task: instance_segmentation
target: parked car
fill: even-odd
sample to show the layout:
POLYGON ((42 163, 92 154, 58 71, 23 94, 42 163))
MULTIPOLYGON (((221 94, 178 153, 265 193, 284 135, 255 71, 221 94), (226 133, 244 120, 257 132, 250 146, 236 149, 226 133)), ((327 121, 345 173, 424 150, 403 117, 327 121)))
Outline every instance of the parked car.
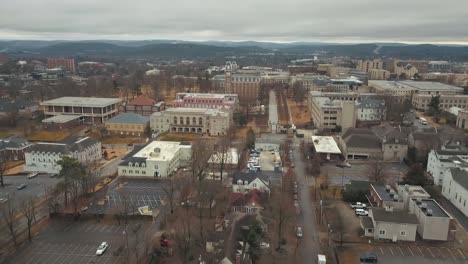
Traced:
POLYGON ((9 200, 6 198, 0 198, 0 204, 7 202, 9 200))
POLYGON ((339 163, 335 166, 342 168, 351 168, 351 164, 350 164, 347 162, 341 162, 343 163, 339 163))
POLYGON ((17 188, 19 190, 26 188, 27 185, 23 183, 24 184, 20 184, 17 188))
POLYGON ((299 205, 298 200, 294 200, 294 205, 295 207, 299 207, 299 205))
POLYGON ((270 248, 270 244, 265 242, 260 242, 259 245, 260 249, 266 250, 270 248))
POLYGON ((52 173, 54 174, 50 174, 49 178, 50 176, 50 178, 54 178, 58 176, 58 174, 56 173, 52 173))
POLYGON ((79 209, 81 210, 79 211, 84 212, 88 210, 88 207, 86 206, 84 206, 79 209))
POLYGON ((360 262, 363 263, 377 263, 378 261, 377 255, 374 253, 368 253, 360 255, 360 262))
POLYGON ((301 227, 297 227, 296 230, 296 235, 298 238, 302 238, 303 236, 303 231, 301 227))
POLYGON ((351 208, 356 209, 363 209, 367 208, 367 205, 365 203, 357 202, 353 204, 351 202, 350 206, 351 208))
POLYGON ((37 173, 31 173, 29 174, 28 174, 27 178, 30 179, 34 178, 39 174, 37 173))
POLYGON ((107 242, 102 242, 98 248, 96 252, 96 255, 100 256, 104 254, 104 253, 107 249, 109 246, 107 242))
POLYGON ((366 216, 368 215, 368 211, 363 209, 355 209, 355 212, 357 216, 366 216))

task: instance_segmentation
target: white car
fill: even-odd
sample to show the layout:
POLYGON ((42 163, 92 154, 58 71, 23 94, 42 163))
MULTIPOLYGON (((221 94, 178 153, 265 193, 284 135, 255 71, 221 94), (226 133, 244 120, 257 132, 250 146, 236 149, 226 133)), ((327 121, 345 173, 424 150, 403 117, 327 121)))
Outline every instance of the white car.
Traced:
POLYGON ((357 202, 354 204, 350 204, 351 208, 356 209, 363 209, 367 208, 367 205, 365 203, 357 202))
POLYGON ((37 176, 39 174, 37 173, 31 173, 26 177, 29 179, 31 179, 37 176))
POLYGON ((355 212, 357 216, 368 216, 368 211, 363 209, 355 209, 355 212))
POLYGON ((107 242, 102 242, 98 248, 96 252, 96 255, 100 256, 103 255, 103 254, 107 249, 109 246, 107 242))

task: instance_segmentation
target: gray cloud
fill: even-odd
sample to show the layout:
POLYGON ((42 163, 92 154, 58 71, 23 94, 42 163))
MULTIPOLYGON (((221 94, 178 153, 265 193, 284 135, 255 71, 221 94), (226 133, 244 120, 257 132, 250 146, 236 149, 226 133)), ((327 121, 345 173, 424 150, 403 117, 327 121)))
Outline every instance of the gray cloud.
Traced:
POLYGON ((223 0, 173 0, 169 1, 157 0, 79 0, 17 0, 2 2, 0 10, 0 39, 173 39, 196 40, 248 40, 271 41, 336 41, 340 42, 379 41, 468 43, 467 17, 468 1, 464 0, 344 0, 295 0, 283 1, 261 0, 223 0))

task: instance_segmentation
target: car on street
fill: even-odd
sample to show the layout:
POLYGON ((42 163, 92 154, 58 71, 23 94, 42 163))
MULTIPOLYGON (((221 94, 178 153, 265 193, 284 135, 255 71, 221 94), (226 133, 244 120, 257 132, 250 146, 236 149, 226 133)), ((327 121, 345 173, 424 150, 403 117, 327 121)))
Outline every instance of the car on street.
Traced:
POLYGON ((26 188, 27 185, 23 183, 21 184, 16 188, 19 190, 26 188))
POLYGON ((298 195, 297 194, 293 194, 295 195, 293 196, 294 200, 298 200, 298 195))
POLYGON ((7 202, 9 200, 6 198, 0 198, 0 204, 7 202))
POLYGON ((296 234, 297 238, 302 238, 303 236, 303 231, 301 227, 297 227, 296 230, 296 234))
POLYGON ((357 202, 353 204, 352 202, 350 205, 350 207, 354 209, 363 209, 367 208, 367 205, 365 203, 357 202))
POLYGON ((30 179, 34 178, 39 174, 37 173, 31 173, 29 174, 28 174, 27 178, 30 179))
POLYGON ((347 162, 341 162, 343 163, 339 163, 335 166, 342 168, 351 168, 351 164, 350 164, 347 162))
POLYGON ((100 256, 104 254, 104 253, 107 249, 109 246, 107 242, 102 242, 98 248, 96 252, 96 255, 100 256))
POLYGON ((81 210, 79 211, 84 212, 88 210, 88 207, 86 206, 84 206, 79 209, 81 210))
POLYGON ((363 209, 355 209, 355 214, 358 216, 366 216, 368 215, 368 211, 363 209))
POLYGON ((270 248, 270 244, 265 242, 260 242, 259 245, 260 249, 266 250, 270 248))
POLYGON ((378 261, 377 255, 374 253, 367 253, 360 255, 360 262, 363 263, 377 263, 378 261))
POLYGON ((51 178, 54 178, 58 176, 58 174, 57 173, 53 173, 52 174, 51 173, 49 177, 51 178))

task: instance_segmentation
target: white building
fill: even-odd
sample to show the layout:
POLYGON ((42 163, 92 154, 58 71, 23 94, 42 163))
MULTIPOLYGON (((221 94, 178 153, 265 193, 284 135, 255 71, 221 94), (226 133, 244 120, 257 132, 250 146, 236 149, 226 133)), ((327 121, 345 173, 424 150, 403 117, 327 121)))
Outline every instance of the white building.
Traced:
POLYGON ((444 196, 466 216, 468 217, 468 209, 467 205, 468 195, 468 171, 463 168, 451 168, 445 171, 443 180, 442 193, 444 196))
POLYGON ((415 214, 411 214, 400 210, 393 210, 390 208, 380 208, 374 207, 369 210, 369 216, 361 217, 361 226, 364 230, 365 236, 375 238, 373 239, 392 240, 393 242, 402 241, 415 241, 418 223, 418 220, 415 214))
POLYGON ((166 177, 168 176, 182 166, 188 164, 191 158, 191 145, 185 145, 180 142, 158 141, 154 141, 138 149, 135 154, 125 157, 118 166, 118 175, 121 176, 144 177, 166 177))
POLYGON ((432 177, 435 185, 442 185, 444 180, 444 173, 451 168, 463 166, 468 158, 468 150, 462 148, 458 149, 452 149, 430 150, 428 157, 427 171, 432 177))
POLYGON ((101 153, 101 143, 94 139, 87 137, 84 138, 76 138, 70 139, 57 143, 48 143, 44 142, 38 143, 31 147, 25 154, 25 163, 24 170, 32 172, 59 173, 62 167, 56 163, 66 156, 77 159, 81 164, 88 164, 100 160, 102 156, 101 153))
POLYGON ((233 192, 246 193, 251 190, 256 189, 262 192, 270 193, 270 183, 269 176, 261 173, 238 173, 233 176, 232 187, 233 192))
POLYGON ((231 119, 230 111, 224 111, 221 109, 188 108, 187 108, 170 108, 165 111, 153 113, 150 118, 150 126, 152 130, 162 132, 171 131, 169 132, 188 133, 205 133, 214 136, 224 135, 231 125, 231 119))
POLYGON ((356 117, 358 121, 368 122, 379 121, 384 121, 386 114, 386 110, 385 101, 383 100, 369 98, 365 98, 359 101, 356 101, 356 117))
POLYGON ((409 202, 409 212, 416 215, 418 222, 417 233, 425 240, 430 240, 447 241, 450 229, 450 225, 452 218, 434 199, 413 198, 409 202))

